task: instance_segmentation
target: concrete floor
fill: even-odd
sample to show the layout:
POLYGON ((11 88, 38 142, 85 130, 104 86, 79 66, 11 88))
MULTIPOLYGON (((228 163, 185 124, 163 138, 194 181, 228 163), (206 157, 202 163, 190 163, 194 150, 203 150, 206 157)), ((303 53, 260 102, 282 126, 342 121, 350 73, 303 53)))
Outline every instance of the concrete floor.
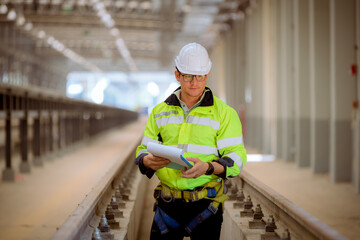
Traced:
MULTIPOLYGON (((32 167, 30 174, 21 174, 16 172, 16 182, 0 182, 0 240, 46 239, 50 239, 57 229, 65 222, 67 218, 83 200, 86 196, 96 184, 107 172, 119 158, 121 154, 128 146, 128 141, 140 141, 145 122, 141 120, 139 121, 111 131, 98 137, 85 146, 76 148, 71 151, 60 156, 55 157, 51 160, 45 159, 43 167, 32 167)), ((14 168, 17 172, 18 163, 14 162, 14 168)), ((6 165, 1 160, 1 166, 6 165)))

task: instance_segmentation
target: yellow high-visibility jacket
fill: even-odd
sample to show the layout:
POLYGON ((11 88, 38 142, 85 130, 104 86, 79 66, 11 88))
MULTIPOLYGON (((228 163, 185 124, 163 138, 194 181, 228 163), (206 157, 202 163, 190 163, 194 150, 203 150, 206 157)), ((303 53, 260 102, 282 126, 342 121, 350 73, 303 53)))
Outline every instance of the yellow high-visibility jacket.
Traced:
POLYGON ((216 181, 222 178, 233 177, 239 174, 246 162, 246 151, 244 147, 241 122, 235 110, 213 95, 211 90, 206 92, 204 97, 199 106, 193 109, 185 119, 184 114, 179 101, 175 94, 170 95, 165 101, 154 107, 148 119, 141 145, 137 148, 135 161, 139 166, 141 172, 151 178, 154 172, 161 182, 174 189, 183 190, 190 190, 203 185, 210 181, 216 181), (148 142, 154 142, 183 149, 185 158, 191 157, 195 157, 205 162, 210 162, 215 161, 225 167, 225 173, 218 175, 203 175, 194 179, 180 177, 182 171, 164 167, 156 171, 145 168, 142 162, 144 156, 148 155, 147 146, 148 142))

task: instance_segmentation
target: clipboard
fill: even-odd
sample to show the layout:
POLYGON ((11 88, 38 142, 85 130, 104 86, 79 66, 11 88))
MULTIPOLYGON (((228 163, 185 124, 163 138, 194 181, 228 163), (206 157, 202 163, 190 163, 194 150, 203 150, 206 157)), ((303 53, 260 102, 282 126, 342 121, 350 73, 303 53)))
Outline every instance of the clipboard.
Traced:
POLYGON ((147 150, 155 156, 157 156, 165 158, 171 161, 166 167, 169 168, 178 170, 187 168, 188 169, 192 168, 193 165, 183 156, 184 151, 185 150, 174 147, 164 145, 156 143, 150 142, 147 146, 147 150))

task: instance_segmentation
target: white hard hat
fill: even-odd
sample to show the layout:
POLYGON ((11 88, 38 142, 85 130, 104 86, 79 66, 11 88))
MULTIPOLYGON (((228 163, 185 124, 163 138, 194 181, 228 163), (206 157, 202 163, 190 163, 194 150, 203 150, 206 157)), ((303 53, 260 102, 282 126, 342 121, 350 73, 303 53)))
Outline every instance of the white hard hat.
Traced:
POLYGON ((181 72, 186 74, 199 75, 203 75, 208 74, 211 68, 212 64, 210 59, 209 58, 207 51, 204 47, 197 43, 191 43, 186 45, 180 50, 179 55, 175 58, 175 62, 177 69, 181 72))

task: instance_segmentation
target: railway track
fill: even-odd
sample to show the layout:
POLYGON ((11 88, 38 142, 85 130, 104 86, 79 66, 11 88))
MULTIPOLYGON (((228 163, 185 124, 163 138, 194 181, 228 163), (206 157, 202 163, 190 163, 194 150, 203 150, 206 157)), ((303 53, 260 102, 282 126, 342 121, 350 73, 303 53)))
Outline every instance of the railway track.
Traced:
POLYGON ((229 199, 225 204, 224 222, 222 233, 222 239, 257 239, 266 240, 270 239, 283 240, 309 240, 313 239, 334 240, 345 240, 346 238, 291 202, 283 196, 279 194, 261 182, 245 171, 243 171, 238 177, 233 179, 227 184, 229 199))
POLYGON ((139 142, 134 143, 130 143, 128 148, 116 165, 112 167, 102 179, 92 190, 69 217, 66 221, 58 230, 52 238, 53 240, 74 239, 136 239, 139 227, 139 221, 141 217, 142 201, 146 186, 143 177, 139 172, 133 161, 135 149, 139 142))
MULTIPOLYGON (((228 191, 229 200, 225 202, 224 220, 221 239, 274 240, 316 239, 343 240, 347 239, 335 231, 247 173, 243 171, 240 176, 226 183, 228 191)), ((124 161, 119 161, 118 165, 112 168, 78 207, 52 238, 53 240, 74 239, 127 239, 136 240, 140 222, 144 193, 146 191, 147 181, 139 172, 133 161, 133 155, 136 144, 132 144, 125 155, 124 161)))

